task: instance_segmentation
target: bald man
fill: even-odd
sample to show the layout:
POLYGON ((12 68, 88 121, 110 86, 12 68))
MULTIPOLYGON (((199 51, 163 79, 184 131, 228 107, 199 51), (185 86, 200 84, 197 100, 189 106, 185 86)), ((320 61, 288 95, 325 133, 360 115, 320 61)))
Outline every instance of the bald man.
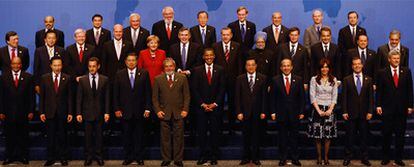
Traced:
POLYGON ((146 48, 147 48, 146 42, 147 38, 149 35, 150 34, 148 30, 143 27, 141 27, 141 16, 137 13, 132 13, 129 17, 130 26, 127 27, 123 29, 123 40, 130 42, 133 45, 135 54, 136 53, 138 53, 142 50, 146 48))
POLYGON ((36 48, 38 48, 44 46, 45 44, 44 40, 46 32, 50 30, 54 30, 56 34, 56 40, 57 38, 56 45, 61 47, 64 48, 64 33, 60 30, 56 29, 54 26, 55 20, 53 16, 46 16, 44 19, 44 21, 45 29, 42 29, 36 32, 35 40, 35 44, 36 48))
POLYGON ((289 37, 288 33, 289 29, 283 25, 282 24, 282 14, 279 12, 274 12, 272 15, 272 24, 262 30, 264 32, 266 32, 267 36, 266 44, 266 48, 271 50, 275 52, 280 44, 285 43, 289 41, 289 37))
POLYGON ((307 28, 306 29, 304 34, 303 43, 309 54, 310 54, 311 50, 311 46, 315 44, 320 42, 321 28, 324 27, 329 27, 325 25, 323 25, 323 16, 324 18, 323 11, 318 9, 317 9, 315 10, 314 10, 312 14, 313 24, 307 28))

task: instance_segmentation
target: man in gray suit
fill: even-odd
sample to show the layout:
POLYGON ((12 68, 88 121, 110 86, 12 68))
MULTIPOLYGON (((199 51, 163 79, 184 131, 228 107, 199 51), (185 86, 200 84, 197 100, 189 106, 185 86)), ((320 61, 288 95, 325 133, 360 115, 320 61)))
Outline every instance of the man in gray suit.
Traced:
POLYGON ((183 166, 184 140, 184 123, 183 119, 188 115, 190 100, 190 93, 187 79, 185 75, 175 72, 176 64, 172 58, 167 58, 163 63, 164 73, 157 76, 154 81, 152 98, 154 110, 160 120, 161 138, 161 155, 163 160, 160 166, 168 166, 171 162, 172 157, 171 152, 171 144, 174 144, 173 152, 174 164, 177 166, 183 166), (173 138, 171 142, 171 130, 173 131, 173 138))
POLYGON ((323 25, 323 13, 321 10, 317 9, 313 11, 312 16, 312 17, 314 24, 310 26, 305 30, 304 37, 304 43, 303 41, 304 46, 308 51, 309 56, 310 54, 310 50, 311 46, 315 44, 320 42, 320 38, 321 30, 322 27, 329 27, 325 25, 323 25))

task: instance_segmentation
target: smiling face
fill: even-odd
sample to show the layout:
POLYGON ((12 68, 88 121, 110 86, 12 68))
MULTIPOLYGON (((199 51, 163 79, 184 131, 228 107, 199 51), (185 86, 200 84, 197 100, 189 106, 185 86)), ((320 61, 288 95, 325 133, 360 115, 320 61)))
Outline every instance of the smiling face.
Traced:
POLYGON ((132 69, 136 68, 137 64, 137 57, 134 55, 129 55, 125 60, 126 65, 128 69, 132 70, 132 69))
POLYGON ((247 13, 246 9, 241 9, 241 10, 237 12, 237 16, 239 21, 242 22, 244 22, 246 19, 248 15, 248 11, 247 13))
POLYGON ((293 43, 297 43, 299 39, 299 32, 297 31, 293 31, 289 33, 289 37, 291 42, 293 43))
POLYGON ((314 24, 321 24, 323 19, 323 13, 321 11, 317 10, 316 12, 315 10, 312 16, 312 18, 314 22, 314 24))
POLYGON ((173 61, 166 61, 163 66, 164 68, 164 72, 168 75, 170 75, 174 73, 175 69, 175 65, 173 61))
POLYGON ((352 62, 352 68, 355 74, 356 73, 358 74, 362 72, 363 66, 361 59, 353 59, 352 62))
POLYGON ((363 49, 367 48, 368 44, 368 40, 367 36, 363 35, 360 35, 358 38, 358 39, 357 43, 359 48, 363 49))
POLYGON ((199 25, 203 27, 207 25, 208 19, 208 15, 205 13, 200 13, 198 16, 197 20, 198 20, 199 25))
POLYGON ((151 51, 156 51, 158 48, 158 44, 157 40, 150 40, 147 45, 151 51))
POLYGON ((123 33, 123 29, 122 25, 115 25, 113 30, 114 34, 114 38, 117 40, 121 40, 122 38, 123 33))
POLYGON ((100 28, 102 26, 102 22, 103 22, 101 17, 94 17, 92 21, 94 27, 96 28, 100 28))
POLYGON ((56 74, 59 74, 61 72, 62 68, 62 60, 60 59, 57 59, 53 60, 50 66, 52 71, 56 74))
POLYGON ((189 31, 190 30, 183 30, 185 31, 180 31, 178 35, 178 37, 183 44, 184 42, 184 44, 188 43, 189 39, 190 39, 191 35, 189 31))
POLYGON ((45 16, 44 22, 45 28, 48 29, 52 29, 54 26, 54 18, 51 16, 47 16, 46 18, 45 16))
POLYGON ((390 55, 388 58, 388 60, 391 66, 394 68, 398 67, 400 63, 400 55, 398 54, 392 54, 394 55, 390 55))
POLYGON ((173 9, 169 8, 165 8, 162 14, 164 19, 167 23, 171 23, 173 21, 174 17, 174 13, 173 9))
POLYGON ((289 75, 291 72, 293 68, 292 63, 293 62, 289 59, 283 59, 281 62, 280 70, 281 70, 284 75, 289 75))
POLYGON ((275 12, 274 14, 273 12, 272 19, 272 23, 277 26, 281 25, 282 21, 282 16, 280 12, 275 12))
POLYGON ((327 44, 331 42, 331 33, 328 31, 321 31, 321 41, 325 44, 327 44))
POLYGON ((397 47, 400 42, 400 35, 396 34, 393 34, 389 36, 389 41, 391 46, 393 47, 397 47))
POLYGON ((54 33, 47 33, 46 35, 45 42, 47 46, 52 47, 55 45, 57 39, 56 38, 56 34, 54 33))
POLYGON ((85 43, 86 37, 86 33, 84 32, 80 32, 75 35, 75 39, 76 43, 80 44, 78 45, 83 45, 85 43))
POLYGON ((232 36, 232 34, 231 29, 225 29, 221 31, 221 37, 223 41, 223 42, 227 43, 231 40, 232 36))
POLYGON ((12 59, 11 62, 11 67, 12 71, 17 72, 21 70, 22 66, 21 60, 20 57, 16 57, 12 59))
POLYGON ((264 49, 265 47, 265 39, 263 37, 259 37, 256 41, 256 48, 260 49, 264 49))
POLYGON ((13 35, 15 36, 10 36, 9 41, 8 39, 7 44, 14 48, 17 48, 19 43, 19 39, 18 35, 13 35))
POLYGON ((134 29, 138 29, 140 26, 140 20, 141 22, 140 17, 141 16, 135 15, 134 15, 130 17, 130 26, 134 29))
POLYGON ((353 26, 357 25, 358 21, 358 17, 357 13, 350 13, 348 16, 348 21, 351 26, 353 26))
POLYGON ((214 51, 212 50, 206 50, 204 53, 203 58, 205 62, 207 65, 211 65, 214 61, 215 57, 214 51))
POLYGON ((257 66, 255 59, 250 59, 246 61, 246 66, 245 64, 246 71, 250 74, 252 74, 256 72, 257 66))
POLYGON ((320 71, 321 69, 321 75, 323 76, 327 76, 329 73, 329 68, 328 64, 325 63, 321 68, 320 71))

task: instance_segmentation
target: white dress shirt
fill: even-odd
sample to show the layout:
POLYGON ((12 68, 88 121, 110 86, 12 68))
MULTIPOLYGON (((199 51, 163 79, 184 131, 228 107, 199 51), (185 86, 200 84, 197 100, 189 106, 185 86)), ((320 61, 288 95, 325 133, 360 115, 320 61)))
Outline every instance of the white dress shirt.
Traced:
MULTIPOLYGON (((98 89, 99 74, 97 73, 96 72, 95 77, 96 89, 98 89)), ((90 72, 89 74, 89 78, 91 89, 92 87, 92 83, 93 79, 92 75, 93 76, 90 72)))

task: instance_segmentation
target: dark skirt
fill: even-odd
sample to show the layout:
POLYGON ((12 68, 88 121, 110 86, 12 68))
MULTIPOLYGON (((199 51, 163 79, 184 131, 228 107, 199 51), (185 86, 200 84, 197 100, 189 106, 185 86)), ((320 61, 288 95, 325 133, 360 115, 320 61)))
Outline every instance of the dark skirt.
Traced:
MULTIPOLYGON (((309 138, 322 139, 328 139, 335 138, 337 137, 337 133, 336 118, 334 112, 329 116, 327 116, 321 117, 317 112, 315 108, 313 108, 312 111, 311 115, 309 118, 308 132, 308 136, 309 138)), ((319 108, 324 112, 328 110, 330 106, 325 106, 319 105, 319 108)))

